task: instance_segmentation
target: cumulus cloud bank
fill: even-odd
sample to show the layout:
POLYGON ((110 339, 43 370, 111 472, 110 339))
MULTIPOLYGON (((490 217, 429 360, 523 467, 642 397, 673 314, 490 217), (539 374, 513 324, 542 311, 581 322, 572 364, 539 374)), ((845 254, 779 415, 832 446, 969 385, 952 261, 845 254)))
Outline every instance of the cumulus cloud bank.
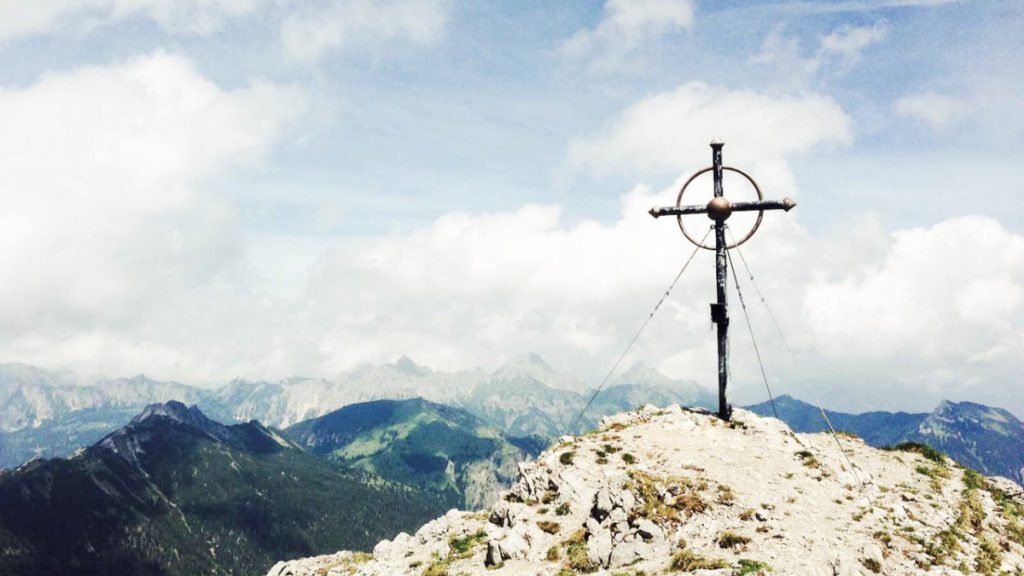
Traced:
POLYGON ((11 304, 0 311, 7 357, 46 364, 65 363, 102 368, 105 355, 116 369, 134 352, 140 363, 174 366, 175 344, 204 323, 187 328, 184 323, 207 317, 207 305, 219 310, 229 286, 244 298, 246 283, 237 281, 237 262, 243 243, 232 198, 214 183, 237 170, 255 168, 303 113, 306 95, 300 88, 257 82, 236 90, 223 90, 197 72, 187 58, 160 51, 117 64, 46 75, 27 88, 0 90, 0 198, 0 264, 7 279, 0 288, 0 298, 11 304))
POLYGON ((708 153, 706 143, 717 137, 725 141, 743 141, 742 147, 729 149, 730 165, 750 165, 774 188, 788 193, 795 188, 786 157, 815 148, 849 144, 853 139, 852 121, 837 103, 826 95, 812 93, 774 96, 750 90, 734 90, 698 82, 689 82, 673 90, 646 97, 618 114, 603 131, 593 135, 575 138, 569 143, 569 163, 576 169, 586 169, 602 175, 615 172, 637 175, 645 173, 677 173, 706 163, 708 153))
MULTIPOLYGON (((312 268, 300 271, 298 298, 269 298, 250 262, 262 259, 261 246, 239 224, 239 206, 229 178, 240 169, 259 169, 270 150, 290 138, 310 109, 308 93, 294 87, 258 81, 229 91, 208 80, 180 55, 158 52, 116 64, 46 75, 30 87, 0 91, 0 194, 6 208, 0 212, 0 299, 16 304, 0 309, 0 343, 10 360, 120 374, 141 372, 198 383, 217 383, 233 376, 276 378, 296 374, 328 376, 361 363, 386 361, 404 353, 441 369, 496 365, 525 352, 538 351, 568 371, 596 379, 635 331, 691 249, 672 222, 652 221, 645 211, 653 204, 672 204, 680 181, 660 192, 641 185, 623 195, 620 216, 609 222, 568 220, 556 203, 485 213, 451 212, 413 230, 304 243, 312 268)), ((950 394, 1015 406, 1006 386, 979 387, 1021 370, 1024 239, 989 219, 963 216, 925 228, 885 233, 869 222, 852 225, 840 236, 813 237, 801 226, 798 211, 771 215, 745 253, 804 363, 800 371, 782 360, 782 347, 762 309, 751 309, 777 390, 806 395, 821 386, 852 407, 864 402, 858 392, 884 386, 895 406, 930 402, 950 394)), ((601 133, 577 139, 569 149, 570 162, 594 170, 685 172, 705 164, 710 136, 745 136, 731 159, 748 166, 775 196, 796 187, 788 173, 788 160, 814 146, 844 145, 852 139, 851 122, 839 106, 823 95, 774 96, 691 83, 631 105, 601 133)), ((712 299, 711 258, 702 252, 629 360, 645 360, 678 377, 714 383, 714 349, 706 305, 712 299)), ((747 337, 736 329, 734 373, 739 401, 762 399, 747 337)))
POLYGON ((99 26, 141 16, 151 19, 170 32, 208 34, 218 31, 227 19, 250 13, 263 4, 266 0, 48 0, 44 2, 0 2, 0 41, 43 33, 62 31, 81 32, 99 26))
MULTIPOLYGON (((652 221, 645 211, 653 204, 672 204, 683 178, 708 163, 708 140, 725 139, 727 163, 748 169, 770 196, 799 195, 803 206, 788 214, 772 213, 744 253, 799 356, 795 367, 748 284, 747 299, 775 390, 812 398, 816 390, 838 407, 927 408, 941 397, 989 402, 1024 411, 1012 378, 1024 369, 1024 237, 989 217, 961 216, 914 228, 886 230, 871 217, 853 216, 835 230, 809 230, 803 216, 828 190, 801 190, 793 168, 800 157, 853 146, 856 134, 851 112, 812 80, 851 68, 889 35, 888 23, 829 26, 806 56, 796 41, 777 32, 753 60, 789 68, 802 78, 797 90, 771 92, 677 78, 677 87, 646 95, 591 128, 577 127, 564 155, 571 176, 625 176, 635 182, 676 182, 663 189, 642 185, 623 191, 619 216, 580 221, 568 201, 545 201, 481 212, 453 211, 390 231, 330 238, 295 225, 267 231, 245 224, 245 209, 258 203, 234 182, 273 169, 274 150, 304 137, 318 100, 305 88, 269 80, 216 82, 180 52, 157 51, 122 61, 36 75, 0 92, 0 300, 0 346, 7 360, 114 375, 139 373, 213 385, 234 377, 330 376, 361 363, 389 361, 404 353, 436 368, 492 367, 532 350, 568 372, 597 380, 637 329, 691 250, 671 221, 652 221)), ((265 12, 270 46, 282 49, 288 77, 321 76, 316 66, 334 55, 329 67, 390 41, 418 50, 443 40, 453 5, 445 0, 333 0, 273 3, 265 12)), ((0 42, 42 33, 76 33, 143 17, 172 34, 210 35, 258 9, 259 0, 214 1, 89 0, 6 4, 0 7, 0 42)), ((691 0, 607 1, 597 23, 564 40, 565 59, 604 73, 627 72, 661 40, 694 28, 691 0)), ((715 382, 714 344, 707 304, 713 298, 712 260, 702 251, 629 359, 649 361, 675 377, 715 382)), ((941 128, 961 118, 961 100, 903 87, 891 113, 941 128)), ((734 295, 733 368, 739 402, 765 398, 734 295)), ((954 91, 974 110, 1007 110, 1005 106, 981 106, 987 96, 954 91)), ((1018 91, 999 89, 999 103, 1018 91)))
POLYGON ((693 25, 694 7, 692 0, 654 0, 643 2, 635 2, 628 0, 607 0, 604 6, 602 18, 593 29, 579 30, 561 46, 563 54, 569 58, 590 60, 592 69, 605 72, 620 71, 632 62, 641 48, 649 48, 650 44, 658 41, 664 35, 685 30, 693 25))
MULTIPOLYGON (((389 358, 397 349, 448 368, 477 365, 492 366, 514 354, 540 349, 555 363, 597 378, 629 339, 691 249, 671 223, 653 221, 644 212, 651 204, 672 202, 675 187, 656 193, 641 186, 623 198, 623 215, 614 223, 565 224, 556 206, 528 206, 511 213, 472 214, 452 213, 414 232, 362 240, 328 254, 319 263, 310 283, 309 313, 323 331, 320 352, 329 372, 362 360, 389 358)), ((823 387, 833 401, 864 407, 869 389, 901 406, 925 407, 946 393, 1016 404, 1007 394, 996 398, 978 384, 1020 365, 1024 239, 986 218, 962 217, 926 228, 860 237, 813 238, 792 219, 775 215, 745 251, 763 290, 801 358, 802 372, 790 364, 780 340, 741 270, 753 319, 778 390, 806 396, 823 387), (864 253, 849 250, 850 241, 864 241, 864 253), (977 259, 978 252, 1000 255, 990 259, 977 259)), ((706 304, 713 298, 712 257, 702 252, 638 346, 631 360, 644 359, 679 377, 693 377, 709 386, 714 380, 714 346, 706 304)), ((741 399, 758 400, 764 397, 738 308, 734 310, 735 367, 741 399)))
POLYGON ((330 2, 309 4, 303 9, 288 15, 282 23, 281 36, 285 54, 294 60, 310 62, 316 60, 327 51, 366 44, 377 45, 384 41, 400 39, 416 45, 431 46, 441 39, 450 9, 450 2, 446 0, 334 0, 330 2))

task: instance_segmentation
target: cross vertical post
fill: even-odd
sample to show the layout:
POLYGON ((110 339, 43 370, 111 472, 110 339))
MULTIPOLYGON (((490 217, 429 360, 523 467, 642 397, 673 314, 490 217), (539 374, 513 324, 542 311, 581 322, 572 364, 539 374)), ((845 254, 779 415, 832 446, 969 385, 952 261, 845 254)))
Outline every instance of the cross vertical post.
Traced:
POLYGON ((727 251, 749 240, 760 226, 765 210, 782 210, 787 212, 797 205, 788 197, 781 200, 765 200, 759 186, 748 174, 736 168, 723 166, 722 159, 723 142, 716 139, 710 144, 712 151, 712 165, 695 172, 683 186, 677 197, 676 206, 654 207, 648 212, 655 218, 663 216, 676 216, 681 231, 687 240, 701 248, 716 251, 716 301, 710 305, 712 322, 717 326, 719 408, 718 415, 723 420, 730 421, 732 409, 728 402, 729 366, 728 331, 729 321, 727 305, 727 251), (757 201, 731 202, 724 197, 723 182, 723 171, 730 171, 743 177, 752 185, 757 195, 757 201), (699 176, 709 171, 713 173, 713 198, 705 205, 683 205, 682 200, 687 187, 699 176), (683 221, 683 216, 705 214, 714 221, 715 241, 714 246, 707 245, 691 236, 683 221), (757 212, 757 218, 752 228, 738 241, 726 242, 726 220, 735 212, 757 212))
MULTIPOLYGON (((717 328, 719 418, 730 421, 732 409, 728 402, 727 388, 728 384, 728 330, 729 322, 727 302, 727 260, 724 218, 715 217, 716 286, 717 302, 711 305, 711 317, 717 328)), ((714 198, 723 198, 723 184, 722 149, 725 144, 717 140, 711 143, 713 160, 714 198)))

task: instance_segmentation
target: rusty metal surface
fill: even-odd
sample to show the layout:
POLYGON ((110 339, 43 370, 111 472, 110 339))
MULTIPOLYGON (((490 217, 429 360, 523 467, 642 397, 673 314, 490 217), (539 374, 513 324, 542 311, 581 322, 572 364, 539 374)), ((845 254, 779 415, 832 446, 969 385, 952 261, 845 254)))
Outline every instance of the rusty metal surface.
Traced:
MULTIPOLYGON (((731 417, 732 408, 728 400, 728 331, 729 321, 727 303, 727 250, 725 218, 715 219, 716 282, 717 302, 711 306, 711 317, 717 328, 719 408, 718 416, 727 422, 731 417)), ((723 184, 722 148, 724 143, 716 141, 711 144, 713 155, 714 199, 708 204, 709 214, 713 205, 717 200, 728 204, 724 197, 723 184)), ((760 214, 758 220, 749 237, 760 223, 760 214)), ((682 217, 677 217, 682 228, 682 217)), ((680 200, 685 189, 678 194, 680 200)), ((762 199, 759 187, 757 196, 762 199)))
MULTIPOLYGON (((681 231, 690 242, 707 250, 715 250, 714 246, 699 242, 691 235, 684 222, 682 216, 693 214, 708 214, 710 204, 684 206, 682 202, 685 193, 690 184, 701 175, 715 170, 715 165, 700 170, 695 173, 685 182, 677 196, 676 207, 652 208, 649 213, 656 218, 667 215, 677 215, 677 222, 681 231)), ((724 192, 721 179, 722 172, 726 171, 733 172, 742 176, 752 185, 760 203, 764 198, 763 193, 755 180, 745 172, 737 168, 719 165, 715 187, 715 197, 724 198, 724 192)), ((763 210, 758 215, 753 227, 735 243, 726 245, 728 250, 749 240, 760 226, 763 216, 763 210)), ((764 209, 772 209, 766 206, 764 209)))
POLYGON ((712 166, 697 171, 684 184, 678 193, 676 205, 671 207, 654 207, 648 212, 655 218, 674 215, 684 236, 697 247, 716 251, 716 302, 711 304, 711 319, 717 329, 719 402, 719 417, 726 421, 731 418, 732 408, 728 400, 728 357, 729 351, 728 330, 729 322, 727 296, 728 250, 737 247, 751 238, 760 226, 765 210, 790 210, 797 204, 788 197, 781 200, 765 200, 760 187, 752 177, 738 169, 722 165, 722 149, 724 144, 716 139, 711 143, 712 153, 712 166), (744 177, 754 188, 757 194, 757 201, 732 203, 724 196, 723 175, 724 171, 731 171, 744 177), (713 171, 714 197, 705 205, 683 205, 683 196, 690 185, 699 175, 713 171), (704 244, 704 238, 698 241, 691 236, 683 221, 683 215, 707 214, 714 222, 715 241, 713 246, 704 244), (741 239, 730 244, 726 241, 727 219, 735 212, 754 212, 758 213, 754 225, 741 239))
POLYGON ((710 219, 717 221, 723 221, 729 218, 733 211, 732 205, 728 200, 723 197, 716 197, 707 203, 707 214, 710 219))

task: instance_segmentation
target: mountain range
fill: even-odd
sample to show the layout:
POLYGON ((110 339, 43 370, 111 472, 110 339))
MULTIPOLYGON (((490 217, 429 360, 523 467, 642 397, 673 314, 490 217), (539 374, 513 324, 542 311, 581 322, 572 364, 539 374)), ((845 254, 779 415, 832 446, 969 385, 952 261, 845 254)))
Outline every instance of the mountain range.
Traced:
MULTIPOLYGON (((896 446, 905 443, 920 443, 941 451, 963 465, 994 475, 1003 476, 1024 484, 1024 424, 1008 411, 975 403, 943 401, 932 413, 876 412, 853 414, 825 410, 835 430, 856 434, 871 446, 880 447, 896 446)), ((827 430, 827 425, 817 407, 789 396, 781 396, 775 399, 775 405, 779 418, 797 432, 818 432, 827 430)), ((747 408, 753 412, 771 417, 774 413, 770 403, 761 403, 747 408)))
MULTIPOLYGON (((527 441, 531 437, 550 439, 566 433, 576 414, 586 403, 591 391, 584 383, 558 372, 535 354, 514 361, 491 373, 480 370, 437 372, 401 357, 396 363, 358 368, 332 379, 294 377, 275 382, 235 380, 222 387, 210 389, 154 380, 142 375, 120 380, 100 379, 87 384, 76 383, 70 376, 20 364, 0 364, 0 467, 14 467, 34 457, 65 456, 79 446, 88 445, 127 422, 129 418, 149 404, 175 400, 199 406, 209 416, 221 422, 245 422, 253 419, 281 429, 353 404, 383 399, 405 399, 419 397, 434 402, 463 408, 509 436, 527 441)), ((577 432, 592 428, 598 417, 648 403, 710 406, 714 399, 711 394, 694 383, 669 379, 651 368, 638 364, 621 376, 606 389, 576 427, 577 432)))
POLYGON ((229 426, 212 421, 196 407, 172 402, 150 405, 126 425, 66 459, 35 460, 0 476, 0 574, 140 574, 144 575, 251 574, 266 570, 273 560, 336 549, 341 541, 357 549, 367 549, 378 540, 415 527, 445 509, 442 503, 424 493, 367 473, 344 468, 307 452, 275 430, 254 421, 229 426))
MULTIPOLYGON (((421 398, 434 403, 461 408, 503 435, 503 441, 535 453, 566 432, 580 433, 593 428, 601 416, 634 409, 646 404, 714 407, 716 399, 711 392, 691 382, 670 379, 643 363, 633 366, 604 389, 573 430, 568 429, 593 391, 584 384, 555 370, 537 355, 528 355, 490 373, 480 370, 437 372, 404 358, 390 364, 362 367, 332 379, 294 377, 276 382, 234 381, 220 388, 204 389, 173 382, 159 382, 141 375, 127 379, 100 379, 89 385, 76 385, 68 375, 17 364, 0 365, 0 467, 15 467, 31 458, 61 456, 93 442, 125 423, 148 403, 176 399, 196 404, 214 419, 225 422, 243 422, 254 419, 282 429, 344 407, 375 400, 421 398)), ((965 402, 942 402, 932 413, 874 412, 855 414, 827 411, 836 428, 861 435, 870 445, 879 447, 918 441, 941 450, 963 463, 982 471, 1024 482, 1024 425, 1006 410, 965 402)), ((775 399, 780 418, 797 431, 820 431, 826 427, 817 408, 785 395, 775 399)), ((754 412, 771 416, 771 406, 766 403, 749 407, 754 412)))
MULTIPOLYGON (((459 372, 445 389, 445 376, 406 361, 357 371, 339 385, 325 380, 291 379, 274 384, 237 382, 213 391, 145 379, 105 380, 87 389, 20 365, 21 382, 1 378, 8 401, 36 408, 20 421, 8 420, 13 431, 0 433, 1 438, 65 439, 47 449, 68 451, 91 435, 101 435, 88 447, 75 449, 69 458, 35 459, 0 474, 0 573, 51 574, 261 574, 276 560, 321 554, 339 549, 368 550, 378 540, 411 531, 449 508, 478 509, 496 504, 496 496, 516 479, 543 448, 577 441, 551 438, 565 431, 592 391, 554 371, 536 356, 474 380, 459 372), (130 404, 147 395, 184 393, 226 414, 232 411, 222 398, 235 398, 248 410, 288 420, 293 414, 325 411, 321 405, 299 402, 305 394, 339 403, 352 398, 352 386, 380 385, 377 394, 403 394, 425 377, 425 390, 448 400, 446 404, 421 398, 381 399, 352 403, 279 429, 252 420, 224 425, 200 406, 171 401, 149 404, 132 416, 130 404), (102 433, 120 417, 126 424, 102 433)), ((861 437, 865 444, 928 453, 920 444, 930 445, 969 467, 1021 481, 1024 425, 1007 411, 970 403, 944 402, 931 414, 826 412, 836 429, 861 437)), ((600 394, 576 431, 618 427, 616 417, 598 420, 600 415, 624 412, 644 404, 663 406, 711 402, 710 395, 690 384, 669 379, 650 368, 638 364, 600 394)), ((784 395, 774 401, 780 418, 798 432, 821 432, 826 428, 818 408, 784 395)), ((619 457, 628 464, 647 453, 641 441, 624 453, 610 442, 591 449, 599 466, 619 457)), ((745 429, 753 414, 772 415, 773 406, 767 403, 749 407, 751 412, 724 429, 745 429)), ((625 418, 640 422, 669 413, 654 407, 625 418)), ((684 462, 687 469, 701 470, 711 462, 705 459, 684 462)), ((540 518, 535 522, 543 532, 558 522, 540 518)), ((558 465, 571 464, 575 455, 561 454, 558 465)), ((496 543, 496 567, 500 568, 503 546, 496 543)), ((748 456, 764 463, 764 455, 752 452, 748 456)))

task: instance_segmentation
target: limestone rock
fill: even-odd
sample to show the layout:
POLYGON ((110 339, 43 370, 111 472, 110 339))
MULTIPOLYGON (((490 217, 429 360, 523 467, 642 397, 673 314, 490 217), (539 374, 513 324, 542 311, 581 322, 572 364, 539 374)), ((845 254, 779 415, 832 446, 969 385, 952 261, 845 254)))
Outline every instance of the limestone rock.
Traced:
POLYGON ((984 553, 994 573, 1024 573, 1024 540, 1015 511, 1024 509, 1024 489, 1009 480, 997 478, 965 481, 964 469, 930 461, 915 453, 878 451, 855 439, 839 437, 846 454, 840 453, 830 435, 793 433, 781 422, 736 409, 732 426, 703 411, 649 408, 604 418, 600 430, 579 438, 568 437, 532 462, 519 464, 517 483, 483 514, 453 511, 410 534, 377 544, 371 557, 348 552, 278 563, 267 576, 420 576, 430 568, 474 576, 553 576, 563 569, 606 576, 619 573, 666 573, 674 562, 681 573, 722 576, 762 568, 766 573, 799 576, 919 575, 966 576, 961 567, 973 569, 984 553), (941 542, 955 537, 955 544, 944 548, 919 544, 941 542))

